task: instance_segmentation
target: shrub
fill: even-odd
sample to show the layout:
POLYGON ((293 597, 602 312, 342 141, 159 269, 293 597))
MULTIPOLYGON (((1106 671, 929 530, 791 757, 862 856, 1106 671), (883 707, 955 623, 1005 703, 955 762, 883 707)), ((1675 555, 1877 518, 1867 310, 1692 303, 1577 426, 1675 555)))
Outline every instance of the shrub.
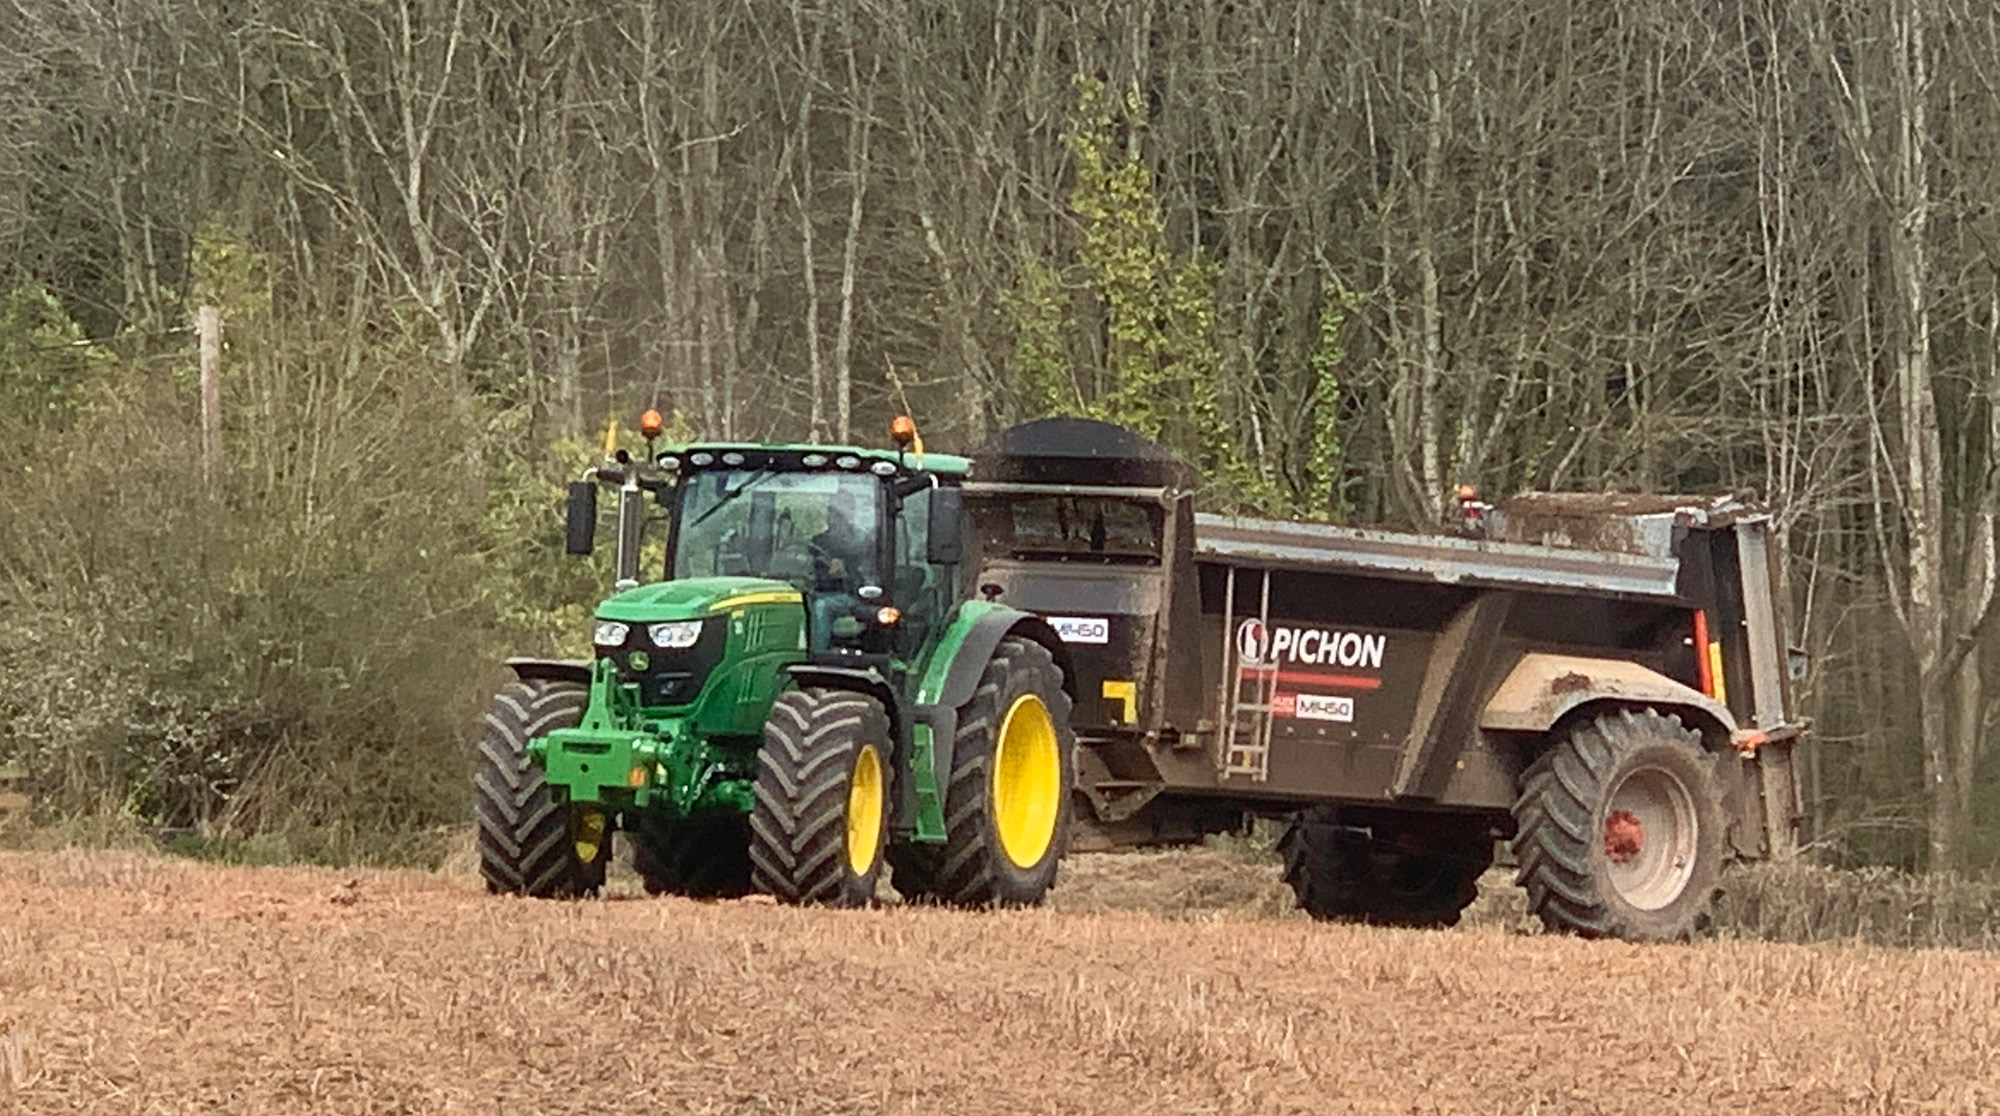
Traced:
POLYGON ((0 764, 23 768, 41 821, 111 815, 150 829, 228 843, 258 833, 313 859, 395 859, 411 835, 464 818, 466 744, 507 653, 556 651, 567 628, 580 633, 591 568, 561 565, 560 467, 535 444, 524 407, 480 408, 458 370, 429 361, 408 345, 358 349, 343 337, 281 330, 255 318, 232 324, 223 468, 205 485, 190 382, 141 361, 107 361, 69 395, 70 421, 41 428, 28 454, 0 473, 0 516, 15 527, 0 535, 0 764))

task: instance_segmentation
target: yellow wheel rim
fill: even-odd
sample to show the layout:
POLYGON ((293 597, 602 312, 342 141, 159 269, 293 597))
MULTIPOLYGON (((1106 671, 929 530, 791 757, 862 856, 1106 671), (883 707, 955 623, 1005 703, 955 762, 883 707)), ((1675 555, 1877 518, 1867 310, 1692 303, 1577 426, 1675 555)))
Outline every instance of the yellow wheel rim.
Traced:
POLYGON ((1037 694, 1021 694, 1006 711, 998 734, 992 768, 992 815, 1003 852, 1016 867, 1029 868, 1041 862, 1053 840, 1061 805, 1062 766, 1057 734, 1048 708, 1037 694))
POLYGON ((885 797, 883 772, 879 752, 873 744, 864 744, 857 755, 851 775, 846 816, 846 842, 848 865, 854 875, 866 875, 874 865, 880 850, 885 797))
POLYGON ((583 807, 575 810, 572 816, 572 837, 575 854, 582 863, 591 864, 596 862, 606 836, 607 826, 606 816, 602 810, 592 807, 583 807))

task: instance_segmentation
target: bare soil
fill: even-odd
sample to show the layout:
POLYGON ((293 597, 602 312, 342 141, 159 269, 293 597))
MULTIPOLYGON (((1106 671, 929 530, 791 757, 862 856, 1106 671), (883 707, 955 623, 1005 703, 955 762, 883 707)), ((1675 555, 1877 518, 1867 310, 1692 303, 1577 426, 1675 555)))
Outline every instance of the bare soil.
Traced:
POLYGON ((1271 870, 1211 852, 1075 859, 1053 909, 978 914, 897 906, 843 913, 637 897, 623 880, 604 899, 562 904, 487 897, 467 873, 217 867, 133 852, 0 853, 0 1112, 473 1113, 1367 1113, 1984 1113, 2000 1111, 2000 957, 1979 953, 1723 942, 1648 948, 1517 933, 1504 916, 1468 930, 1424 933, 1317 924, 1288 912, 1271 870))

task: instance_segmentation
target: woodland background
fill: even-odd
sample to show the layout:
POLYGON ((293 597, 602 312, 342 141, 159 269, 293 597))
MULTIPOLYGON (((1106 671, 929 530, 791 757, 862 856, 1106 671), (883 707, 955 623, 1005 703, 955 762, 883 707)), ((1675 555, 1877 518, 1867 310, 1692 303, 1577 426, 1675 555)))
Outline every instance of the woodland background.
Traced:
POLYGON ((1795 641, 1809 651, 1816 847, 1835 862, 1984 869, 2000 863, 2000 651, 1991 622, 2000 467, 2000 7, 1989 0, 1062 0, 482 0, 0 0, 0 763, 22 773, 47 821, 102 819, 210 835, 281 833, 299 856, 393 858, 396 837, 463 817, 463 748, 503 656, 575 644, 602 572, 561 559, 556 484, 587 461, 605 419, 666 401, 686 434, 872 440, 894 410, 913 408, 934 448, 964 448, 999 424, 1060 410, 1106 414, 1168 440, 1207 469, 1210 505, 1413 526, 1440 524, 1453 486, 1752 492, 1772 505, 1787 543, 1795 641), (202 302, 224 311, 223 466, 203 477, 191 319, 202 302))

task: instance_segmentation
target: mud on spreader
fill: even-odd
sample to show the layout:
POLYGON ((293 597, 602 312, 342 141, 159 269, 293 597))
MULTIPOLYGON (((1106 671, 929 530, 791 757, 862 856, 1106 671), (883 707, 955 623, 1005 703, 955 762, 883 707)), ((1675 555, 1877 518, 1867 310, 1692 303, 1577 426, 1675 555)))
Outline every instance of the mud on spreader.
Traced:
POLYGON ((570 550, 589 551, 599 485, 618 490, 618 592, 598 607, 589 662, 517 661, 480 741, 475 786, 483 873, 493 890, 572 895, 601 883, 613 830, 625 830, 649 891, 706 895, 764 890, 790 902, 867 903, 885 864, 903 894, 971 905, 1038 902, 1076 830, 1078 848, 1175 843, 1282 817, 1285 876, 1310 914, 1406 925, 1453 924, 1507 840, 1532 908, 1551 928, 1644 941, 1685 937, 1701 922, 1726 860, 1763 858, 1793 847, 1800 809, 1775 556, 1768 519, 1754 508, 1715 498, 1527 496, 1478 517, 1479 536, 1417 535, 1195 513, 1196 474, 1163 448, 1107 423, 1055 418, 1002 431, 970 459, 924 453, 904 419, 894 448, 697 444, 608 459, 570 491, 570 550), (662 581, 638 585, 640 538, 650 501, 668 526, 662 581))

